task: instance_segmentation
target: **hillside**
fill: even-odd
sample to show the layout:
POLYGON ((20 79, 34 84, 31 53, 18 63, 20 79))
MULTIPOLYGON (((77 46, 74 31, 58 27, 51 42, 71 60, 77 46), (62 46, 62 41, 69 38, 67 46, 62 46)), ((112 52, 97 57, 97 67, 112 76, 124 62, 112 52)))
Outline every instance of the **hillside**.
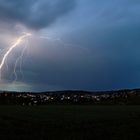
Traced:
POLYGON ((102 104, 111 105, 115 104, 126 105, 135 105, 140 104, 140 89, 134 89, 132 90, 126 90, 108 91, 95 92, 89 91, 72 90, 60 91, 53 91, 37 93, 31 92, 16 92, 4 91, 0 93, 0 104, 11 104, 30 105, 36 105, 55 104, 102 104))

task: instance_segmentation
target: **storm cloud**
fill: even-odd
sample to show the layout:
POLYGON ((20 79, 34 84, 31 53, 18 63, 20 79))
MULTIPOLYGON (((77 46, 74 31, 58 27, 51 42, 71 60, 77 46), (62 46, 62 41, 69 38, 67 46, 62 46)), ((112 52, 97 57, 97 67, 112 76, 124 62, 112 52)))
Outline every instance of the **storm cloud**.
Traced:
POLYGON ((75 6, 76 5, 76 1, 74 0, 1 0, 0 3, 0 22, 5 22, 11 24, 16 24, 18 23, 23 24, 28 27, 36 30, 41 29, 50 25, 54 23, 57 19, 71 11, 75 6))
POLYGON ((0 49, 7 48, 14 39, 14 36, 18 37, 23 32, 13 27, 20 25, 29 31, 29 33, 32 28, 31 32, 34 36, 29 41, 29 45, 23 58, 22 63, 22 70, 24 77, 21 73, 19 64, 16 68, 17 76, 17 80, 12 86, 12 82, 15 77, 12 72, 16 60, 21 53, 21 51, 24 45, 19 46, 9 57, 7 63, 10 69, 6 69, 5 65, 2 75, 3 82, 0 88, 10 90, 36 91, 53 90, 73 89, 94 90, 108 90, 126 88, 136 88, 140 86, 140 46, 140 4, 139 0, 131 1, 133 0, 52 0, 0 0, 0 49), (49 37, 47 39, 43 38, 39 38, 40 35, 49 37))

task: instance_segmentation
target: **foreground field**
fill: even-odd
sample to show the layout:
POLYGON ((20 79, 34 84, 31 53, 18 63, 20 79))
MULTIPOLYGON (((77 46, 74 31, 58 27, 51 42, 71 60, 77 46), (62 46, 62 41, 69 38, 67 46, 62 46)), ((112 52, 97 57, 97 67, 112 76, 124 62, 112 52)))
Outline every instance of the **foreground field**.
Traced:
POLYGON ((82 106, 74 106, 70 105, 64 106, 54 106, 48 105, 50 106, 37 106, 31 107, 25 106, 27 107, 19 106, 0 106, 0 139, 17 139, 24 140, 22 139, 47 140, 106 140, 104 139, 111 140, 140 140, 140 106, 82 106))

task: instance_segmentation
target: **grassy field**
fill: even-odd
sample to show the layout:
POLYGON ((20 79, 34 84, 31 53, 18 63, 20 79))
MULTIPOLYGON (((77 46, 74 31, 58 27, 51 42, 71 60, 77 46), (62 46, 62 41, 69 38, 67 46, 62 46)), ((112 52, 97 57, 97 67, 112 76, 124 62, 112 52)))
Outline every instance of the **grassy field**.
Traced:
POLYGON ((111 140, 140 140, 140 106, 88 106, 90 105, 84 106, 80 106, 74 105, 76 106, 68 105, 65 106, 61 105, 50 105, 46 106, 36 106, 32 107, 24 106, 0 106, 0 139, 14 139, 14 140, 18 139, 23 140, 23 139, 46 140, 106 140, 104 139, 111 140))

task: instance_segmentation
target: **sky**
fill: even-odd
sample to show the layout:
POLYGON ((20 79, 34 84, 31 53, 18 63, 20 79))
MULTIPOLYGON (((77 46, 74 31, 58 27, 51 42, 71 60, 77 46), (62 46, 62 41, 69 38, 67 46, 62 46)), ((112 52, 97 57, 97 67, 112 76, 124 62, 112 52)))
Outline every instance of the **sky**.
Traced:
POLYGON ((133 0, 53 0, 0 0, 0 62, 8 48, 25 32, 29 32, 33 35, 26 39, 12 51, 6 60, 6 62, 1 71, 0 90, 25 91, 39 91, 62 90, 108 90, 132 88, 140 88, 140 17, 140 0, 131 1, 133 0))

